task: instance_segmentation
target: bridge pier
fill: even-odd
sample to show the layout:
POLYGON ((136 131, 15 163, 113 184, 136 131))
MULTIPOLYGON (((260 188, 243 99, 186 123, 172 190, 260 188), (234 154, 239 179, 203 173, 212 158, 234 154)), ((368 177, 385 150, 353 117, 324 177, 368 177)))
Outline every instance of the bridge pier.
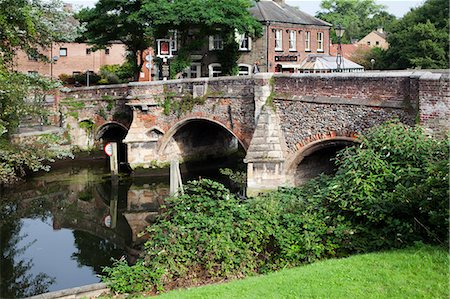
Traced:
POLYGON ((273 108, 266 104, 262 108, 257 120, 257 125, 244 161, 247 165, 247 196, 254 196, 260 193, 276 189, 280 186, 289 185, 288 178, 286 174, 285 159, 286 146, 282 132, 279 119, 273 108))
POLYGON ((130 127, 127 135, 123 142, 127 144, 128 162, 131 168, 136 169, 134 168, 142 167, 146 168, 150 167, 152 161, 157 161, 158 157, 157 144, 159 140, 159 136, 153 136, 153 134, 149 134, 149 130, 142 130, 145 128, 145 124, 139 119, 140 112, 138 107, 133 107, 133 121, 130 127))

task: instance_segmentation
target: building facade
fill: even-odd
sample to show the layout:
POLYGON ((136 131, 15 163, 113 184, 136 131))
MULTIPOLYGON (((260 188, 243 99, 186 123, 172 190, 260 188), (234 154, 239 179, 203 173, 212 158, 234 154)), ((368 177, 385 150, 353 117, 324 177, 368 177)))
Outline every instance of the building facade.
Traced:
MULTIPOLYGON (((329 57, 330 51, 330 32, 332 25, 305 13, 294 7, 287 5, 284 0, 260 0, 248 11, 262 24, 263 29, 262 36, 258 38, 252 38, 245 34, 236 34, 236 40, 239 45, 239 56, 238 61, 239 75, 247 75, 257 72, 282 72, 291 73, 298 72, 302 61, 310 54, 314 55, 321 54, 329 57)), ((194 52, 191 56, 192 64, 182 75, 183 78, 212 77, 222 76, 222 68, 218 58, 223 47, 223 41, 220 35, 209 36, 205 47, 194 52)), ((155 49, 155 56, 162 58, 166 57, 170 65, 170 58, 176 55, 177 46, 176 34, 172 33, 170 39, 161 40, 155 49), (164 50, 165 55, 161 55, 161 50, 164 50), (162 43, 167 43, 163 48, 162 43)), ((153 72, 152 78, 161 79, 166 77, 161 66, 154 65, 151 70, 142 68, 141 81, 149 80, 148 72, 153 72)))
POLYGON ((359 41, 358 42, 357 44, 362 45, 364 45, 370 47, 378 47, 384 49, 388 49, 389 45, 386 39, 387 36, 383 29, 384 28, 378 28, 378 29, 371 32, 359 41))
POLYGON ((89 71, 99 72, 101 66, 116 64, 121 64, 125 62, 126 54, 125 46, 121 43, 111 43, 108 49, 93 51, 92 46, 85 43, 54 43, 51 47, 38 51, 43 55, 48 58, 48 62, 41 61, 34 57, 31 57, 21 51, 17 51, 15 59, 15 70, 24 73, 32 74, 37 73, 41 75, 57 78, 62 74, 74 75, 89 71))
POLYGON ((239 58, 239 63, 254 65, 256 61, 259 65, 259 70, 263 72, 297 72, 301 62, 310 54, 320 54, 329 55, 330 49, 330 30, 332 25, 305 13, 294 7, 288 6, 283 0, 267 1, 258 1, 250 10, 251 14, 263 25, 263 35, 255 42, 255 53, 245 53, 239 58))

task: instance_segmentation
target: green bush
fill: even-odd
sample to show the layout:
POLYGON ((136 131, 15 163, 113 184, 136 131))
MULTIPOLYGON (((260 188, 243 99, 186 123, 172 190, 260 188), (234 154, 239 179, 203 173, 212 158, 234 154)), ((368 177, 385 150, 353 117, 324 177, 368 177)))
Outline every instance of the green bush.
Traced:
MULTIPOLYGON (((268 196, 241 201, 221 184, 207 179, 187 183, 184 195, 167 199, 165 211, 155 224, 147 228, 149 239, 145 245, 144 263, 152 273, 158 269, 165 269, 157 282, 162 285, 189 277, 199 277, 210 280, 241 277, 311 262, 317 259, 339 255, 339 244, 344 244, 351 234, 351 230, 342 218, 334 219, 326 216, 325 209, 316 209, 302 194, 301 189, 285 189, 268 196)), ((114 286, 115 281, 123 282, 128 275, 127 271, 142 271, 132 266, 120 272, 108 271, 111 276, 103 278, 117 291, 119 287, 114 286)), ((309 188, 316 188, 318 183, 313 183, 309 188)), ((147 285, 151 290, 154 285, 147 285)))
POLYGON ((339 170, 328 188, 327 198, 332 210, 340 211, 357 228, 361 250, 370 250, 402 246, 417 241, 436 243, 446 243, 448 223, 448 189, 449 149, 447 141, 438 141, 425 135, 421 128, 412 128, 401 124, 387 123, 372 130, 361 138, 361 146, 344 150, 338 157, 339 170))
MULTIPOLYGON (((86 85, 87 83, 87 72, 84 72, 80 74, 74 76, 74 80, 82 85, 86 85)), ((101 78, 98 74, 91 72, 90 71, 89 78, 89 83, 90 85, 94 85, 98 83, 98 82, 101 78)))
POLYGON ((152 282, 145 289, 160 288, 170 282, 173 287, 178 281, 198 279, 210 281, 245 276, 313 262, 319 259, 344 256, 354 253, 410 245, 417 241, 447 244, 448 212, 448 157, 449 151, 448 142, 440 142, 426 136, 420 128, 411 128, 397 123, 388 123, 370 131, 361 138, 361 145, 343 150, 337 157, 338 171, 334 177, 322 176, 299 188, 283 188, 275 192, 241 201, 221 184, 208 180, 201 180, 188 183, 184 195, 168 199, 164 211, 156 223, 147 228, 148 239, 143 260, 131 268, 122 263, 117 271, 110 269, 105 279, 116 292, 124 289, 128 292, 137 279, 130 281, 129 277, 148 275, 143 280, 152 282))
POLYGON ((103 65, 100 69, 101 80, 102 84, 115 84, 128 82, 133 80, 134 72, 133 74, 133 69, 129 62, 126 62, 121 65, 116 64, 114 65, 103 65))

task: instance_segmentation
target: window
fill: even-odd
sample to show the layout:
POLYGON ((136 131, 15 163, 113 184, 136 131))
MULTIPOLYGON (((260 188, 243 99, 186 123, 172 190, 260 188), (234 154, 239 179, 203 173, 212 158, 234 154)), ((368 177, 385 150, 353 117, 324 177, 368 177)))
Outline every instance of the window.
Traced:
POLYGON ((247 35, 249 34, 243 33, 245 34, 240 34, 238 35, 239 41, 239 50, 242 51, 250 51, 251 49, 251 38, 247 35))
POLYGON ((223 42, 222 38, 219 34, 215 34, 217 35, 211 36, 209 38, 209 50, 223 50, 223 42))
POLYGON ((318 32, 317 35, 317 50, 318 52, 322 52, 324 51, 323 46, 323 32, 318 32))
POLYGON ((38 74, 38 72, 36 71, 28 71, 28 75, 31 76, 37 76, 38 74))
POLYGON ((310 47, 310 31, 306 31, 305 34, 305 51, 309 51, 311 50, 310 47))
POLYGON ((62 57, 66 57, 68 53, 67 52, 67 48, 60 48, 59 52, 59 56, 62 57))
POLYGON ((39 54, 36 48, 32 48, 28 53, 28 60, 33 61, 38 61, 39 54))
POLYGON ((378 41, 376 41, 376 45, 379 45, 381 43, 378 41))
POLYGON ((171 40, 171 44, 170 44, 172 52, 176 52, 177 50, 177 30, 169 30, 169 39, 171 40))
POLYGON ((278 29, 275 32, 275 50, 278 51, 282 51, 282 30, 278 29))
POLYGON ((201 77, 201 64, 199 63, 192 63, 190 67, 186 68, 183 73, 183 78, 197 78, 201 77))
POLYGON ((108 48, 105 49, 105 54, 108 55, 110 54, 110 49, 108 48))
POLYGON ((292 30, 290 31, 289 32, 289 50, 292 51, 296 51, 296 31, 292 30))
POLYGON ((209 72, 209 77, 219 77, 221 74, 222 73, 221 68, 221 64, 217 63, 213 63, 208 66, 209 72))
POLYGON ((251 73, 251 66, 246 64, 240 64, 238 65, 239 69, 239 74, 237 75, 242 76, 250 75, 251 73))
POLYGON ((92 49, 90 48, 86 48, 86 55, 90 55, 92 53, 92 49))
POLYGON ((81 74, 81 72, 79 71, 73 71, 72 76, 77 76, 81 74))
POLYGON ((368 40, 367 45, 370 46, 371 44, 370 40, 369 42, 368 40))

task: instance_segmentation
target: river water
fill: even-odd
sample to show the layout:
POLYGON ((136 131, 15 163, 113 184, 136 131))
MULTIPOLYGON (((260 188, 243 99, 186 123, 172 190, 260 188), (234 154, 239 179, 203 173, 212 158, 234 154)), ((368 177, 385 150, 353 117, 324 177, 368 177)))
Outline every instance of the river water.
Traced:
MULTIPOLYGON (((155 170, 122 177, 117 182, 113 182, 108 172, 108 165, 104 159, 84 161, 73 161, 53 168, 51 172, 36 175, 23 184, 0 194, 0 235, 2 258, 0 266, 1 275, 0 290, 0 298, 21 298, 52 291, 100 282, 99 275, 103 267, 111 265, 113 259, 124 257, 131 262, 135 260, 143 240, 137 235, 158 216, 160 206, 169 193, 169 174, 167 170, 155 170)), ((236 159, 207 162, 209 167, 205 168, 200 164, 185 165, 181 167, 183 181, 206 176, 226 183, 226 178, 220 176, 218 169, 222 167, 236 168, 236 159)))

